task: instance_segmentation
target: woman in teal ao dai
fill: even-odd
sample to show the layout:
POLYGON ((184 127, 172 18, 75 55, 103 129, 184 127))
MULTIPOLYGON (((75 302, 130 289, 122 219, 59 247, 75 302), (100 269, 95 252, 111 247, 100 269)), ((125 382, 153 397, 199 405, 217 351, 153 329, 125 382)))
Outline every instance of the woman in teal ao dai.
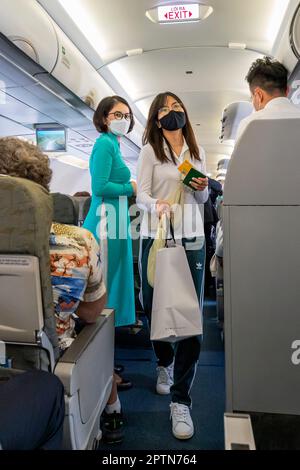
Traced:
POLYGON ((122 97, 114 96, 103 99, 100 103, 94 115, 94 124, 100 135, 95 144, 90 158, 90 169, 92 185, 92 199, 90 209, 83 227, 92 232, 101 246, 107 245, 107 250, 101 253, 101 258, 107 268, 107 277, 108 307, 115 309, 115 326, 123 326, 135 323, 134 283, 133 272, 132 243, 130 235, 130 223, 128 211, 128 198, 137 192, 135 182, 130 182, 131 175, 129 168, 125 165, 120 151, 119 138, 132 130, 134 123, 132 112, 127 102, 122 97))

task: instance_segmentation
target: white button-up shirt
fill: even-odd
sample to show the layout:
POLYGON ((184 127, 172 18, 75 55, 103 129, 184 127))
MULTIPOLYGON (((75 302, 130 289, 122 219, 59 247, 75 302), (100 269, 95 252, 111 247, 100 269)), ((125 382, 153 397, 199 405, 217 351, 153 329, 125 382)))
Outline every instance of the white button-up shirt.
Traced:
MULTIPOLYGON (((137 172, 137 203, 140 208, 144 210, 144 215, 141 227, 141 236, 155 238, 157 228, 158 218, 156 214, 156 202, 159 200, 168 200, 176 190, 181 180, 181 174, 177 168, 185 159, 189 159, 195 168, 206 175, 205 154, 203 147, 199 147, 201 161, 191 159, 187 144, 185 141, 179 158, 177 166, 173 163, 167 145, 164 146, 166 154, 171 160, 167 163, 161 163, 157 158, 151 145, 148 144, 142 148, 139 158, 137 172)), ((182 222, 180 230, 176 230, 176 238, 190 238, 204 236, 203 219, 203 204, 208 200, 208 191, 207 187, 204 191, 193 191, 183 184, 184 198, 184 202, 182 222)))
POLYGON ((293 104, 288 98, 284 97, 278 97, 274 98, 266 104, 265 108, 259 111, 255 112, 246 118, 241 121, 237 132, 237 136, 236 141, 241 137, 249 123, 254 120, 265 119, 279 119, 300 118, 300 107, 293 104))

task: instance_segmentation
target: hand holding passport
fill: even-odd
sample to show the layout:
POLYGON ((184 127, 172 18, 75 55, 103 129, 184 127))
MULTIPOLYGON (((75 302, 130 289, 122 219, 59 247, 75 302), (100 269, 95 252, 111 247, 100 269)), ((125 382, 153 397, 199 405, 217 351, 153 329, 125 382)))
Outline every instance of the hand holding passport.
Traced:
MULTIPOLYGON (((200 178, 205 179, 208 177, 202 173, 198 170, 187 160, 185 160, 178 168, 179 171, 184 175, 183 184, 184 184, 194 190, 197 189, 190 183, 195 183, 195 181, 193 181, 193 178, 200 178)), ((206 183, 205 188, 207 185, 206 183)))

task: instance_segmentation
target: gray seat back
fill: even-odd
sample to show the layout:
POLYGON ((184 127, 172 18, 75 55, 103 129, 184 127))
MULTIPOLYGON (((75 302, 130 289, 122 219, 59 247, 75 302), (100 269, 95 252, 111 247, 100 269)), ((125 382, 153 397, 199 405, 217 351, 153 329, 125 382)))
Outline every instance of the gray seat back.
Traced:
POLYGON ((89 196, 72 196, 73 201, 76 206, 78 214, 78 226, 82 226, 88 213, 90 207, 91 201, 91 197, 89 196))
POLYGON ((1 280, 0 287, 1 309, 0 339, 5 342, 35 343, 37 339, 37 334, 42 330, 44 325, 39 266, 39 262, 38 258, 32 256, 16 255, 0 255, 0 276, 1 280))
POLYGON ((8 290, 2 288, 1 295, 1 304, 4 297, 7 310, 11 304, 10 313, 14 315, 10 321, 10 325, 5 325, 5 321, 9 322, 8 316, 0 313, 0 335, 7 340, 19 342, 23 340, 33 340, 32 331, 42 326, 53 347, 55 357, 58 357, 58 344, 53 306, 53 302, 50 269, 49 244, 49 236, 53 213, 52 200, 49 194, 43 187, 25 179, 6 176, 0 176, 0 253, 1 257, 0 274, 8 290), (25 307, 29 315, 30 305, 34 311, 26 331, 26 325, 22 319, 23 313, 23 307, 22 303, 26 298, 28 303, 25 307), (18 283, 17 276, 24 275, 23 290, 18 283), (9 332, 9 326, 16 329, 18 323, 20 331, 9 332), (6 276, 16 280, 10 283, 6 276), (18 287, 19 291, 14 292, 14 285, 18 287), (6 262, 11 259, 11 266, 6 262), (18 305, 18 311, 14 311, 18 305), (26 288, 25 281, 27 284, 28 292, 26 288), (39 266, 39 273, 36 267, 39 266))
POLYGON ((87 197, 84 203, 82 211, 82 218, 83 222, 84 222, 87 216, 90 209, 92 199, 91 197, 87 197))
POLYGON ((53 201, 53 222, 60 223, 69 225, 73 225, 78 226, 78 212, 72 197, 64 194, 58 193, 53 193, 51 194, 53 201))

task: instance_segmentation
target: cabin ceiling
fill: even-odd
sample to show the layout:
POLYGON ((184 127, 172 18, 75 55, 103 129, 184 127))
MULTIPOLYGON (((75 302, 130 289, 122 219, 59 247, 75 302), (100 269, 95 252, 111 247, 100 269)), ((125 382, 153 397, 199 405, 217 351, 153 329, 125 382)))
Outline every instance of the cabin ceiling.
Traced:
MULTIPOLYGON (((224 107, 231 102, 249 99, 249 91, 244 78, 252 62, 261 55, 272 53, 280 28, 286 13, 294 0, 216 0, 200 1, 211 5, 214 9, 213 14, 203 21, 197 23, 165 25, 156 24, 148 20, 145 15, 146 10, 172 2, 164 0, 114 0, 109 2, 103 0, 38 0, 59 25, 99 71, 104 78, 112 83, 116 92, 127 94, 133 103, 147 116, 149 105, 156 94, 167 90, 175 92, 186 104, 197 136, 207 152, 207 160, 209 171, 214 171, 218 154, 229 154, 233 148, 219 142, 220 128, 220 121, 224 107), (246 50, 232 50, 227 47, 230 42, 246 44, 246 50), (125 51, 141 48, 144 53, 128 57, 125 51), (188 70, 194 73, 187 75, 188 70)), ((194 3, 183 0, 182 4, 194 3)))

